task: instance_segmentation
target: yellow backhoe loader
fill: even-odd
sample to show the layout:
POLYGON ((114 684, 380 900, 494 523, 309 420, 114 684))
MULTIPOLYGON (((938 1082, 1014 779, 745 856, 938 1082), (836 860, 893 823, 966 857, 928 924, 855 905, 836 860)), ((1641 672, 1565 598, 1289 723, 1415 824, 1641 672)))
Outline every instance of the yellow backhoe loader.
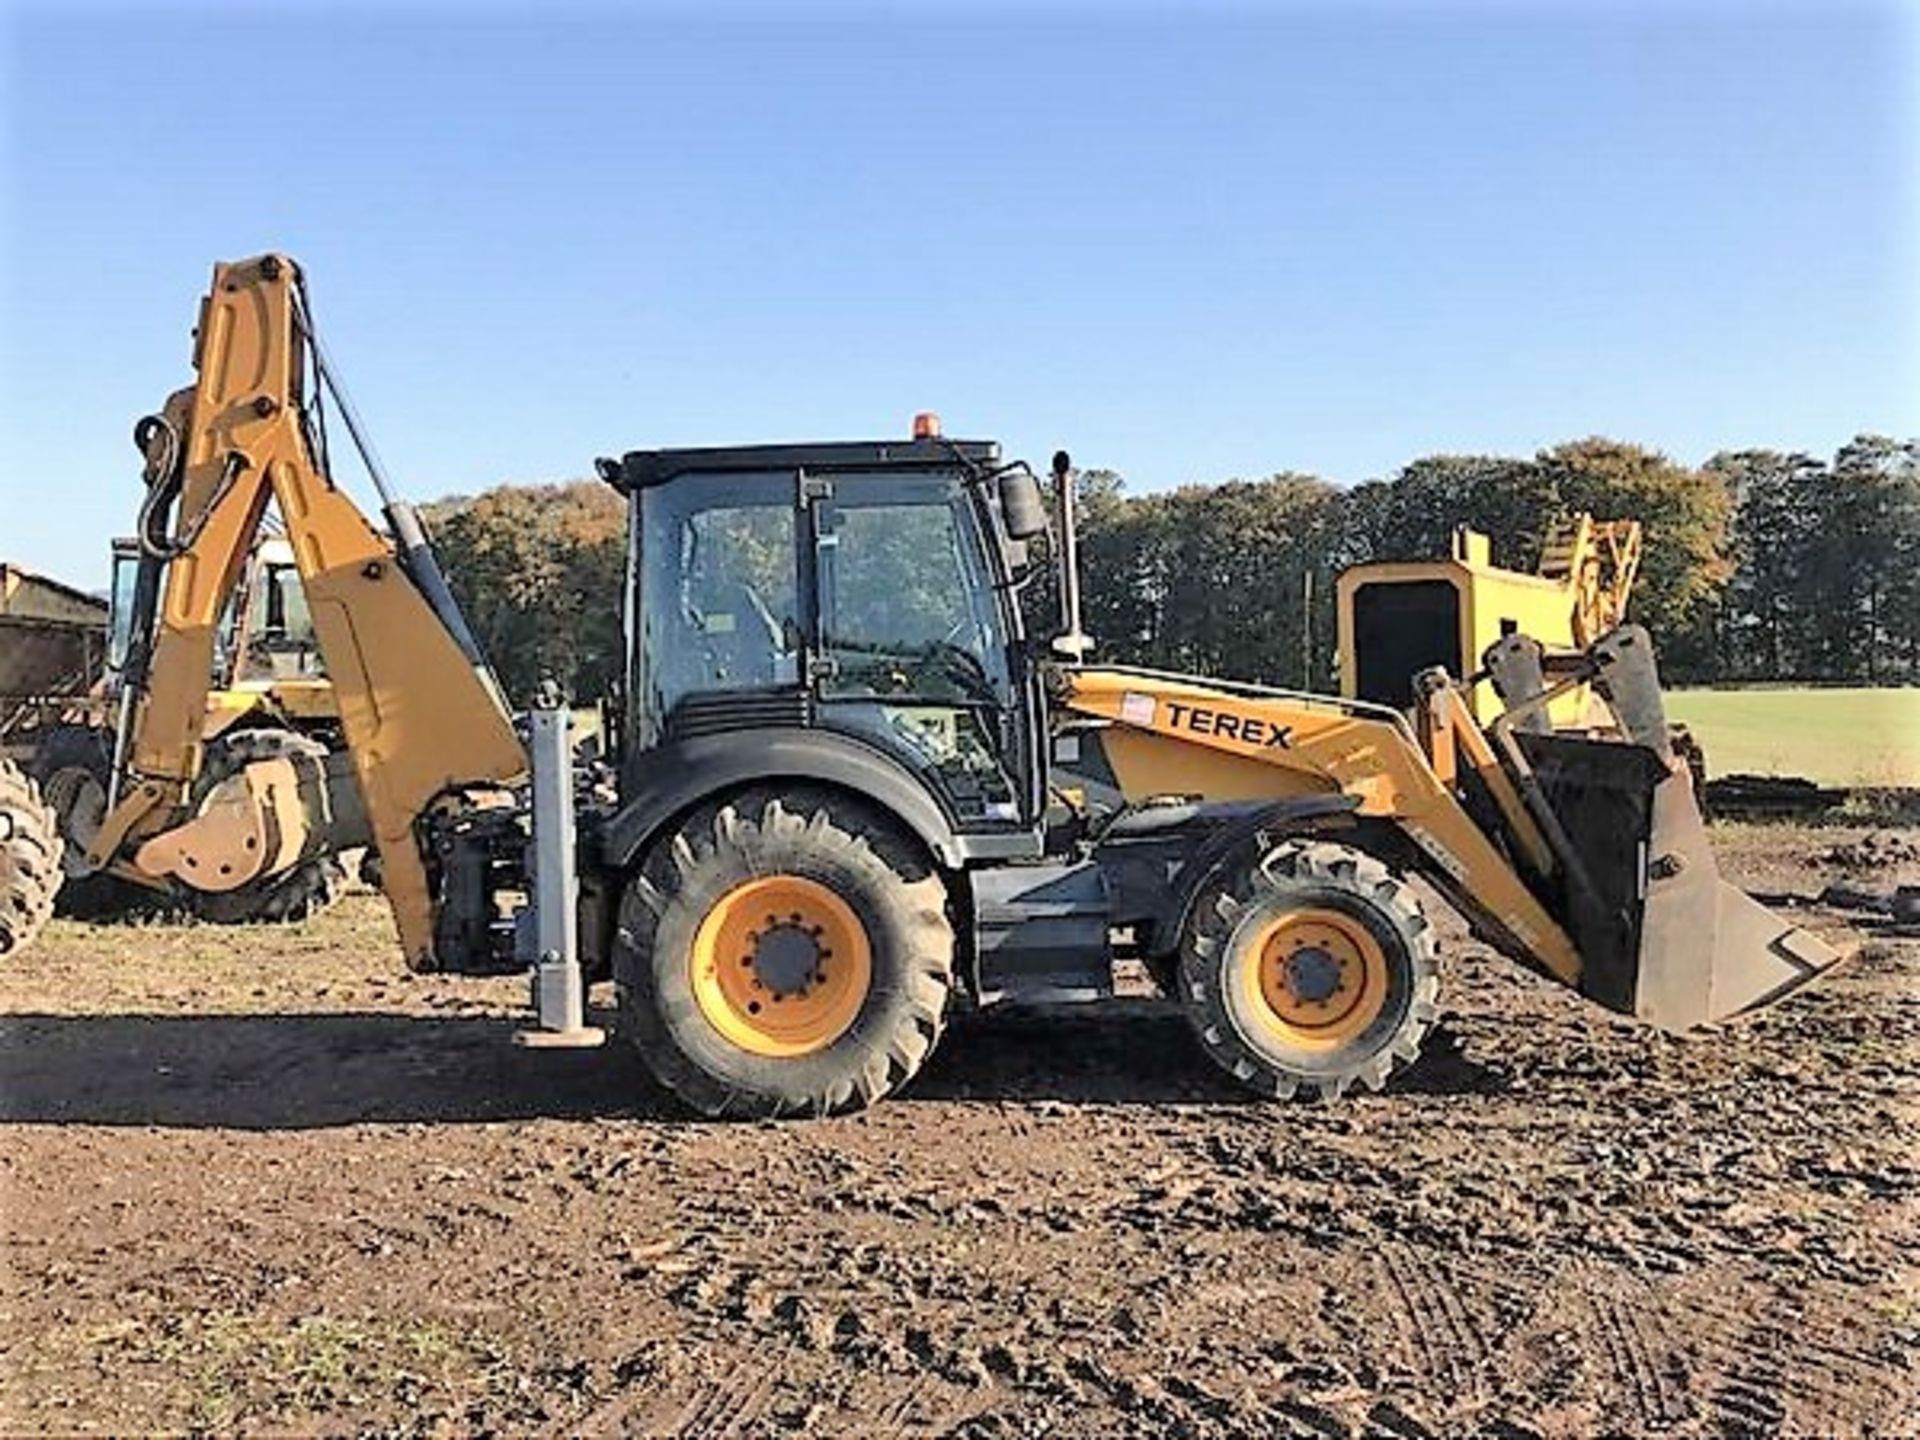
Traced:
MULTIPOLYGON (((986 442, 946 440, 930 422, 907 441, 633 451, 595 465, 631 505, 630 553, 626 682, 612 709, 610 775, 575 784, 566 710, 548 696, 516 726, 440 575, 420 526, 382 478, 320 348, 298 268, 269 256, 218 267, 196 333, 197 380, 137 431, 146 462, 142 590, 109 808, 89 860, 236 885, 320 847, 358 789, 407 961, 420 968, 527 970, 537 1045, 595 1044, 582 1012, 585 980, 612 974, 621 1036, 665 1085, 706 1115, 824 1114, 873 1102, 914 1075, 938 1040, 951 1004, 1109 996, 1116 954, 1142 957, 1189 1016, 1205 1052, 1243 1083, 1272 1096, 1380 1085, 1415 1054, 1439 1007, 1440 968, 1420 880, 1504 954, 1612 1010, 1680 1031, 1769 1005, 1839 957, 1722 883, 1666 732, 1647 635, 1615 627, 1569 660, 1512 637, 1494 658, 1505 706, 1483 727, 1459 681, 1435 666, 1412 679, 1409 715, 1381 704, 1087 664, 1073 573, 1071 464, 1054 457, 1063 615, 1054 652, 1026 639, 1017 600, 1049 512, 1039 478, 986 442), (270 495, 283 518, 335 692, 352 775, 317 777, 277 757, 198 788, 211 631, 270 495), (329 407, 344 421, 383 495, 388 541, 337 486, 325 434, 329 407), (1613 738, 1563 736, 1534 722, 1574 685, 1592 685, 1617 716, 1613 738)), ((14 850, 33 866, 36 816, 1 784, 14 850)))

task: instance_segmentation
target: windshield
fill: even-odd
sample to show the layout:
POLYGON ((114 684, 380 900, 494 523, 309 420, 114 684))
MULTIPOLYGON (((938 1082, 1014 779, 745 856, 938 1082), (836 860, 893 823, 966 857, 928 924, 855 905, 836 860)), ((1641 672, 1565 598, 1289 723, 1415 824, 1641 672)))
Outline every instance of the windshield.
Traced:
POLYGON ((247 584, 235 593, 229 623, 222 635, 223 650, 234 660, 232 683, 241 684, 323 678, 325 673, 302 581, 294 562, 273 560, 256 563, 247 584))

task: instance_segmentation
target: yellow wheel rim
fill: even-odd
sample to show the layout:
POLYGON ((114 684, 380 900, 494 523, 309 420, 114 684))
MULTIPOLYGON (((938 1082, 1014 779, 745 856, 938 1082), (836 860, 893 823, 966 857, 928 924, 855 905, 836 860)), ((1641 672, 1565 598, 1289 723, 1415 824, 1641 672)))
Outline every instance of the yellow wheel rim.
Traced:
POLYGON ((691 987, 700 1012, 723 1037, 744 1051, 761 1056, 789 1059, 827 1049, 853 1024, 871 990, 873 956, 865 927, 848 903, 823 883, 784 873, 746 881, 724 894, 703 918, 691 950, 691 987))
POLYGON ((1243 952, 1248 994, 1257 1000, 1256 1018, 1282 1042, 1292 1047, 1319 1050, 1333 1049, 1364 1033, 1384 1012, 1389 988, 1388 965, 1383 947, 1357 918, 1332 909, 1302 909, 1285 912, 1266 922, 1243 952))

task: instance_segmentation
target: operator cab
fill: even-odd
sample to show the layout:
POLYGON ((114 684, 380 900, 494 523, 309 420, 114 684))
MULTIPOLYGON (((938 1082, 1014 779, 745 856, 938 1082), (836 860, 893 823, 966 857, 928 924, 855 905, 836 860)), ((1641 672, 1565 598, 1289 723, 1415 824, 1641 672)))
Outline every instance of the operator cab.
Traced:
POLYGON ((622 793, 630 797, 662 784, 678 763, 723 764, 729 746, 768 754, 770 737, 788 754, 856 746, 935 799, 960 847, 1003 855, 1037 850, 1044 789, 1040 685, 1024 644, 1016 587, 1024 577, 1025 547, 1005 518, 998 446, 925 437, 915 441, 637 451, 597 468, 630 502, 626 699, 621 729, 622 793))

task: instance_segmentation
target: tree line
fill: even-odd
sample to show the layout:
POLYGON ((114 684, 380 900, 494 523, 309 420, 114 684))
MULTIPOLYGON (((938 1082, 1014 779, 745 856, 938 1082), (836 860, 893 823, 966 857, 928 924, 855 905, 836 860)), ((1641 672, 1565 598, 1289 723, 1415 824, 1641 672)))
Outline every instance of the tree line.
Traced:
MULTIPOLYGON (((1084 624, 1106 661, 1324 689, 1334 684, 1334 576, 1365 560, 1444 558, 1458 524, 1489 534, 1496 564, 1532 571, 1548 529, 1574 511, 1641 520, 1646 544, 1629 615, 1655 633, 1667 682, 1920 683, 1920 440, 1860 435, 1827 458, 1762 449, 1726 450, 1693 467, 1636 444, 1596 438, 1565 443, 1528 457, 1435 455, 1414 460, 1391 476, 1345 487, 1296 471, 1132 495, 1117 472, 1091 469, 1078 477, 1084 624)), ((504 487, 434 505, 429 515, 455 590, 509 691, 518 699, 550 673, 583 698, 603 693, 619 674, 626 507, 606 486, 584 481, 545 487, 504 487)), ((1051 585, 1043 574, 1028 594, 1033 614, 1052 623, 1051 585)))

